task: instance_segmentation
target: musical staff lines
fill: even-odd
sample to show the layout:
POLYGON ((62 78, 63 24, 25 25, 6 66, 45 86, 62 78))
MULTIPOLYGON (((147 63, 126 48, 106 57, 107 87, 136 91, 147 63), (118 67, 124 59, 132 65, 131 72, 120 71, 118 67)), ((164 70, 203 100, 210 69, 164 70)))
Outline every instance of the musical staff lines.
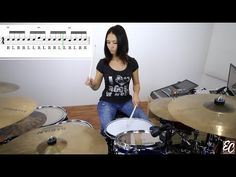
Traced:
POLYGON ((71 24, 73 25, 57 24, 30 24, 22 25, 24 24, 10 25, 4 25, 0 24, 0 57, 92 57, 93 53, 93 46, 92 27, 89 25, 71 24))
POLYGON ((90 37, 88 36, 86 31, 71 31, 70 35, 66 34, 66 31, 52 31, 48 34, 44 31, 30 31, 28 36, 27 36, 25 31, 9 31, 9 35, 7 36, 2 36, 1 39, 1 44, 4 45, 89 45, 90 43, 90 37))

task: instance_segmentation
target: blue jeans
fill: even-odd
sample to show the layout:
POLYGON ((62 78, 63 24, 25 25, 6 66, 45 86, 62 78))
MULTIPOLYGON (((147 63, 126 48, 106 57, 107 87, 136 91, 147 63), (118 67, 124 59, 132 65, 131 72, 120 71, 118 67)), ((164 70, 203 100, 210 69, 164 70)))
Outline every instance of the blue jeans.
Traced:
MULTIPOLYGON (((99 116, 101 127, 101 133, 103 134, 108 124, 109 123, 114 120, 115 120, 115 116, 118 109, 119 110, 129 116, 130 116, 134 108, 134 106, 132 102, 132 100, 129 101, 124 103, 119 104, 117 103, 112 103, 103 101, 99 101, 97 107, 97 109, 99 116)), ((135 118, 139 118, 147 120, 150 120, 140 107, 137 107, 132 117, 135 118)))

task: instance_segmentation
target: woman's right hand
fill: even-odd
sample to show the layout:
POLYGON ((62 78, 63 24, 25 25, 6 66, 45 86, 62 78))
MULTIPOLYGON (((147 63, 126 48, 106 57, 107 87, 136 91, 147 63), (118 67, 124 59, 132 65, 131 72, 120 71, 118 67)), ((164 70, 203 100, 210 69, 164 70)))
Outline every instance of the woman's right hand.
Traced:
POLYGON ((90 86, 92 89, 93 85, 93 79, 88 77, 86 81, 85 80, 85 85, 90 86))

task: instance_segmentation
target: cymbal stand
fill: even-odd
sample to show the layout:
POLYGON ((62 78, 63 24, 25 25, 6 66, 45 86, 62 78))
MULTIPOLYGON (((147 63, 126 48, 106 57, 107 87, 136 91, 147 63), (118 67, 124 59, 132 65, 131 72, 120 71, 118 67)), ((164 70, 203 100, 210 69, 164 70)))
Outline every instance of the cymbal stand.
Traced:
POLYGON ((166 128, 162 128, 162 126, 160 128, 162 131, 160 135, 160 138, 163 143, 162 150, 163 154, 172 154, 187 153, 191 153, 191 151, 187 150, 188 149, 186 148, 191 146, 191 144, 188 140, 188 136, 190 136, 185 132, 175 127, 175 125, 171 123, 166 123, 163 127, 165 127, 166 128), (172 138, 175 134, 178 134, 181 138, 181 144, 177 145, 179 146, 173 145, 172 138))
POLYGON ((210 134, 211 138, 210 136, 206 143, 206 146, 204 147, 203 148, 202 154, 215 154, 214 150, 214 146, 212 134, 211 136, 210 134))
POLYGON ((222 141, 223 142, 221 138, 222 137, 216 136, 218 135, 208 134, 208 137, 206 141, 206 145, 203 149, 202 154, 215 154, 220 153, 219 148, 220 147, 222 147, 219 145, 222 145, 222 141), (218 145, 218 150, 217 148, 218 145))
POLYGON ((166 155, 168 154, 172 154, 173 152, 172 147, 171 149, 172 143, 172 139, 171 141, 172 136, 176 133, 173 126, 171 124, 167 123, 164 125, 160 125, 160 130, 162 131, 160 135, 159 134, 160 139, 164 144, 159 148, 161 148, 161 152, 166 155), (166 127, 164 128, 162 130, 162 127, 166 127))
MULTIPOLYGON (((187 141, 186 145, 184 149, 185 149, 185 152, 193 154, 202 154, 204 147, 204 142, 201 141, 200 143, 197 139, 197 138, 199 134, 199 131, 198 130, 194 130, 193 133, 193 137, 194 135, 193 139, 187 140, 187 141)), ((186 143, 186 139, 183 138, 183 139, 186 143)))

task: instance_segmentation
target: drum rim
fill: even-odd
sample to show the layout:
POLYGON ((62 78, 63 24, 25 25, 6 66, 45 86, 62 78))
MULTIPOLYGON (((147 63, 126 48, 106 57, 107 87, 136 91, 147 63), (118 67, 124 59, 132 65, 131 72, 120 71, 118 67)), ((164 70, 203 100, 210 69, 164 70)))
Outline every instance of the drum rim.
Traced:
MULTIPOLYGON (((53 122, 54 123, 45 124, 42 125, 42 127, 53 125, 54 125, 59 122, 61 122, 61 121, 66 119, 68 115, 66 109, 64 109, 64 108, 60 106, 50 105, 44 105, 36 107, 35 111, 37 111, 41 112, 40 109, 47 108, 57 108, 58 109, 59 107, 59 110, 62 110, 63 114, 61 118, 61 119, 58 120, 53 122)), ((46 119, 46 122, 45 123, 48 121, 46 119)))
MULTIPOLYGON (((108 123, 104 131, 105 134, 110 138, 115 139, 117 135, 116 136, 111 134, 107 131, 107 129, 109 126, 110 125, 115 122, 126 119, 127 120, 131 119, 127 117, 123 117, 125 118, 119 118, 112 121, 108 123)), ((151 121, 139 118, 131 118, 139 121, 141 121, 145 122, 150 123, 151 126, 155 125, 151 122, 151 121)))
POLYGON ((128 133, 146 133, 150 134, 150 131, 146 130, 130 130, 128 131, 122 132, 117 135, 114 141, 114 146, 116 146, 116 145, 120 148, 127 150, 136 149, 145 149, 149 148, 156 147, 157 144, 161 142, 157 142, 143 145, 135 145, 126 143, 119 140, 120 137, 128 133))
POLYGON ((59 124, 61 124, 71 122, 81 122, 87 124, 90 128, 94 128, 91 123, 90 123, 87 121, 79 119, 67 119, 69 120, 64 120, 60 122, 56 123, 59 124))
POLYGON ((43 105, 41 106, 36 107, 36 109, 49 108, 57 108, 61 109, 67 114, 66 108, 65 110, 63 107, 54 105, 43 105))

